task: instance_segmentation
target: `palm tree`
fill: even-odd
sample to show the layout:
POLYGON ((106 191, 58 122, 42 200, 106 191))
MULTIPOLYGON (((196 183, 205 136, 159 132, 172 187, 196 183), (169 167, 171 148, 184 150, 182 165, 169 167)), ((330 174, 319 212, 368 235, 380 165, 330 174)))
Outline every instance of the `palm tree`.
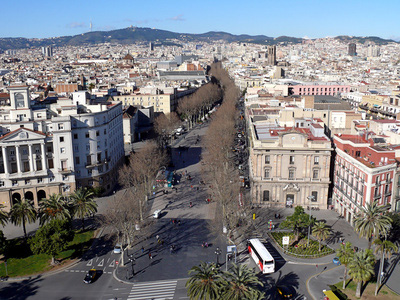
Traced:
POLYGON ((84 231, 84 218, 88 215, 93 214, 97 212, 97 204, 93 199, 93 192, 88 190, 85 188, 81 188, 77 190, 70 197, 72 201, 73 212, 77 217, 81 219, 82 223, 82 228, 84 231))
POLYGON ((390 205, 385 205, 379 206, 377 201, 375 201, 371 204, 368 204, 364 207, 362 207, 362 211, 355 219, 354 223, 355 227, 355 231, 359 233, 360 237, 365 237, 368 241, 368 249, 370 249, 372 244, 372 238, 380 235, 378 234, 382 234, 386 235, 391 225, 392 219, 388 216, 384 214, 389 211, 390 205))
POLYGON ((380 253, 382 254, 382 258, 381 258, 379 271, 377 281, 375 293, 375 296, 377 296, 378 291, 380 283, 381 283, 381 275, 383 271, 383 268, 385 260, 385 253, 389 259, 390 258, 392 253, 398 251, 398 247, 392 242, 388 240, 386 240, 376 239, 373 243, 377 246, 375 249, 375 253, 380 253))
POLYGON ((355 253, 352 259, 349 264, 349 274, 352 279, 357 283, 356 293, 356 297, 361 298, 361 289, 363 282, 369 281, 373 277, 374 273, 375 257, 371 249, 366 249, 366 250, 355 253))
POLYGON ((219 271, 215 264, 212 263, 208 264, 202 261, 199 266, 192 267, 189 271, 190 277, 185 286, 188 290, 188 296, 192 299, 203 299, 210 300, 219 299, 219 284, 220 280, 219 271))
POLYGON ((330 229, 324 222, 320 221, 315 223, 312 229, 312 234, 318 239, 319 243, 319 251, 321 251, 321 241, 326 240, 329 236, 331 231, 330 229))
POLYGON ((39 213, 40 224, 42 225, 45 223, 55 219, 63 220, 70 219, 71 215, 69 209, 69 205, 67 199, 60 194, 53 194, 47 199, 43 199, 40 204, 39 213))
POLYGON ((14 225, 23 226, 24 235, 25 239, 27 237, 26 230, 26 223, 31 223, 35 222, 37 217, 37 213, 35 209, 30 202, 25 200, 26 199, 22 199, 22 200, 15 203, 12 207, 9 214, 10 216, 10 220, 14 225))
POLYGON ((4 227, 8 221, 9 215, 8 217, 8 213, 4 211, 4 205, 0 204, 0 225, 2 225, 4 227))
POLYGON ((352 259, 354 255, 354 252, 352 244, 349 242, 344 243, 346 244, 342 244, 339 246, 341 247, 336 250, 336 254, 339 259, 340 262, 345 266, 344 273, 343 285, 343 289, 345 289, 346 284, 347 272, 347 268, 352 259))
POLYGON ((242 299, 264 299, 264 293, 261 292, 259 288, 263 285, 255 274, 253 270, 249 269, 246 265, 238 265, 234 264, 230 272, 223 272, 221 286, 221 299, 241 300, 242 299))

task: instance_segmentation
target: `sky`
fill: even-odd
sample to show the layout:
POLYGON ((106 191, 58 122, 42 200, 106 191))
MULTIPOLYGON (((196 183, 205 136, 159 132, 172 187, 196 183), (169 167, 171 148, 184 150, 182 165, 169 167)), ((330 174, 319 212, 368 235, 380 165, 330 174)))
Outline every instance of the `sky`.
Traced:
POLYGON ((116 0, 112 1, 74 0, 63 1, 59 0, 44 0, 38 1, 14 0, 2 2, 2 24, 0 28, 0 37, 44 38, 80 34, 90 31, 90 21, 93 31, 105 31, 133 26, 154 28, 183 33, 204 33, 210 31, 223 31, 235 34, 265 35, 272 37, 283 36, 318 38, 341 35, 358 36, 378 36, 383 38, 400 39, 400 27, 398 19, 400 0, 305 0, 249 0, 245 1, 229 0, 200 1, 162 0, 116 0))

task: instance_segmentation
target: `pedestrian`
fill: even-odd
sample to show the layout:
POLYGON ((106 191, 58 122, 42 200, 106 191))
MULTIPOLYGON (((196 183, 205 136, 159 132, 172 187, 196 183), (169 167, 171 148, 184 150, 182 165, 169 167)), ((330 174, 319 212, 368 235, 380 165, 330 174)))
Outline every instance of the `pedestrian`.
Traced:
POLYGON ((153 258, 151 252, 150 251, 148 255, 150 260, 151 259, 153 258))
POLYGON ((143 255, 144 252, 144 247, 142 245, 141 251, 143 255))
POLYGON ((192 202, 191 201, 189 205, 191 209, 192 206, 192 202))
POLYGON ((156 235, 157 242, 159 239, 159 235, 156 235))
POLYGON ((178 221, 178 226, 182 225, 181 224, 181 221, 179 219, 178 221))

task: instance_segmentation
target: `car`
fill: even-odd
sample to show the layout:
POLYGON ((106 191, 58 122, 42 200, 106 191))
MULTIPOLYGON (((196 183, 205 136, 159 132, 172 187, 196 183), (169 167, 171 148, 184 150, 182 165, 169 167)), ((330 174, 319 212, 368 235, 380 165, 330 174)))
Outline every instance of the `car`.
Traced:
POLYGON ((160 218, 161 213, 161 209, 156 209, 158 210, 155 210, 153 214, 153 218, 157 219, 160 218))
POLYGON ((333 262, 334 264, 339 266, 340 264, 341 266, 341 263, 338 257, 334 257, 333 260, 333 262))
POLYGON ((279 285, 277 286, 276 287, 276 291, 278 296, 282 299, 294 299, 295 293, 296 293, 294 288, 290 286, 283 285, 279 285))
POLYGON ((114 248, 113 253, 118 254, 120 254, 122 252, 122 248, 121 244, 117 243, 119 244, 116 244, 114 248))
POLYGON ((87 274, 86 274, 84 279, 84 283, 88 284, 92 283, 97 279, 98 275, 98 273, 96 269, 90 269, 87 274))

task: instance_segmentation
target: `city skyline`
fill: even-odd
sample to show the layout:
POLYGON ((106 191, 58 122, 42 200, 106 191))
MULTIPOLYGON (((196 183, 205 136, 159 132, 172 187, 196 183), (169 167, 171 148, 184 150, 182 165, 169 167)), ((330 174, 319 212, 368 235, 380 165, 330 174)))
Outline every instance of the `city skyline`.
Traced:
POLYGON ((207 0, 202 2, 204 9, 199 8, 199 3, 189 3, 182 1, 175 1, 173 6, 169 2, 153 1, 141 3, 140 7, 124 0, 117 1, 111 8, 108 2, 98 1, 94 7, 91 3, 72 1, 68 2, 68 6, 57 2, 42 1, 40 6, 32 6, 25 0, 3 4, 5 10, 4 25, 0 31, 0 37, 44 38, 82 34, 89 31, 91 22, 93 31, 106 31, 123 28, 130 26, 147 27, 183 33, 204 33, 210 31, 222 31, 234 34, 265 35, 272 37, 283 36, 318 38, 343 35, 356 36, 377 36, 387 39, 400 40, 400 35, 397 31, 396 12, 400 7, 400 2, 389 0, 381 1, 378 7, 375 1, 361 1, 357 0, 349 1, 339 0, 329 6, 321 1, 309 0, 302 1, 290 0, 279 3, 272 1, 259 2, 255 1, 246 2, 246 6, 239 2, 219 1, 215 3, 207 0))

